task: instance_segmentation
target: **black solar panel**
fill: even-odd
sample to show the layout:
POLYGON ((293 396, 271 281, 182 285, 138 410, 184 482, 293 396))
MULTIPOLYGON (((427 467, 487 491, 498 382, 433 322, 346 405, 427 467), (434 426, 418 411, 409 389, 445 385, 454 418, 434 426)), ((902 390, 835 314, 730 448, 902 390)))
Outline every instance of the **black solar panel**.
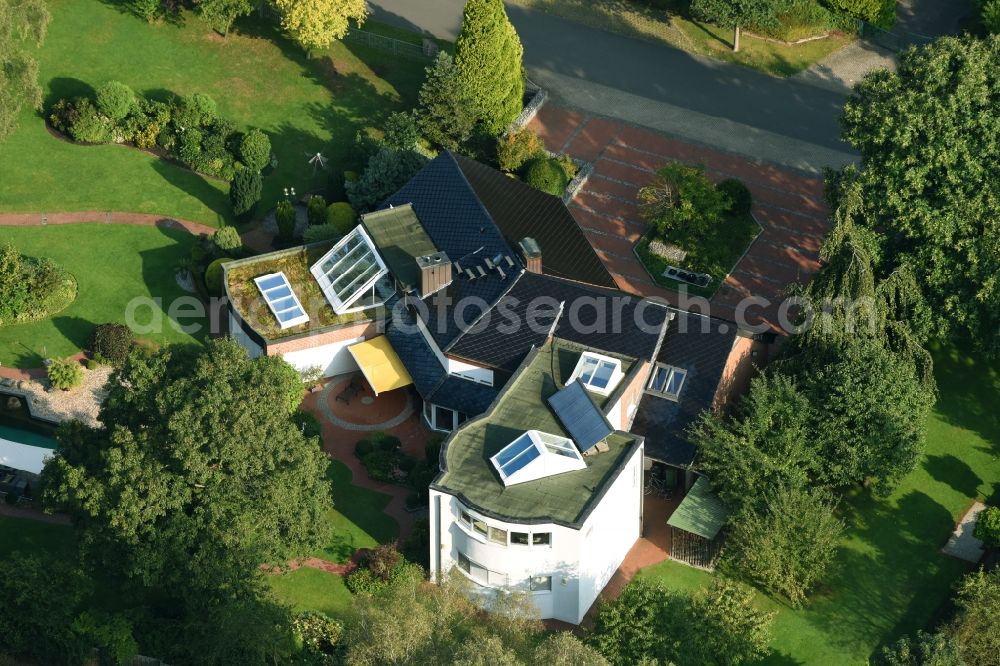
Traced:
POLYGON ((578 381, 573 383, 549 397, 548 402, 555 412, 560 421, 581 452, 585 452, 610 435, 614 430, 578 381))

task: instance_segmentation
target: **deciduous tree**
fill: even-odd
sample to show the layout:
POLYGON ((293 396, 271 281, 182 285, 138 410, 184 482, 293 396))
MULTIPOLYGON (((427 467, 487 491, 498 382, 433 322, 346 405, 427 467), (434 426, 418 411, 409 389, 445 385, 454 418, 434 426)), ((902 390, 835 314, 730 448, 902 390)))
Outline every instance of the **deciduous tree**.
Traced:
POLYGON ((996 622, 1000 615, 1000 569, 993 569, 989 574, 981 570, 970 574, 963 579, 959 585, 955 601, 958 610, 955 618, 948 628, 948 632, 954 637, 958 644, 961 657, 968 666, 989 666, 996 663, 997 655, 1000 655, 1000 623, 996 622))
POLYGON ((651 183, 640 190, 638 196, 642 215, 662 234, 671 239, 686 238, 699 239, 720 222, 730 203, 725 194, 714 187, 705 174, 703 167, 688 166, 677 162, 673 162, 656 171, 651 183))
POLYGON ((249 0, 197 0, 198 11, 214 30, 226 37, 233 23, 238 17, 249 15, 256 5, 249 0))
POLYGON ((324 49, 345 36, 351 20, 356 21, 358 25, 362 24, 368 13, 366 0, 272 0, 281 15, 282 27, 308 52, 324 49))
POLYGON ((14 131, 21 111, 25 104, 40 110, 42 103, 42 91, 38 81, 38 64, 32 54, 23 47, 26 41, 40 46, 45 38, 51 17, 44 0, 0 0, 0 142, 14 131))
POLYGON ((523 48, 515 29, 508 19, 502 0, 468 0, 464 10, 462 27, 455 44, 455 60, 461 85, 471 97, 474 109, 485 130, 493 136, 499 136, 520 113, 524 95, 523 48))

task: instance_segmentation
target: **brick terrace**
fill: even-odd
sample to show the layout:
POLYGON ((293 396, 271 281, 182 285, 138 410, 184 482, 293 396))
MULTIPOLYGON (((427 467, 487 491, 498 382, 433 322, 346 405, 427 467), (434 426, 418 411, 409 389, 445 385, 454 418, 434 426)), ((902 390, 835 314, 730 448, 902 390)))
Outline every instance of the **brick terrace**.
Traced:
POLYGON ((671 160, 704 165, 709 176, 716 181, 732 176, 745 182, 754 196, 753 213, 764 229, 711 300, 713 315, 734 321, 738 303, 749 295, 765 297, 774 304, 766 308, 752 307, 747 311, 746 322, 753 324, 763 321, 778 331, 777 312, 786 284, 807 280, 818 268, 818 251, 823 236, 829 228, 829 211, 822 198, 823 186, 821 179, 684 142, 635 126, 549 104, 542 108, 529 127, 539 133, 550 150, 565 153, 594 165, 594 170, 585 186, 569 205, 570 211, 623 290, 645 296, 660 297, 676 305, 678 293, 656 286, 632 250, 649 226, 640 217, 636 199, 637 191, 650 181, 653 171, 671 160))

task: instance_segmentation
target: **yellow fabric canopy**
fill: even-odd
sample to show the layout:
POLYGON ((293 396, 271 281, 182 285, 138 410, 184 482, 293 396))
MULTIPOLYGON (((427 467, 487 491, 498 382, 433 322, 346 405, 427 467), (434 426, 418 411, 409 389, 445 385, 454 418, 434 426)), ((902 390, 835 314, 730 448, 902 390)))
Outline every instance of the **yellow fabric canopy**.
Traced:
POLYGON ((410 385, 414 382, 399 357, 395 352, 386 336, 382 335, 372 339, 351 345, 348 349, 360 368, 376 395, 410 385))

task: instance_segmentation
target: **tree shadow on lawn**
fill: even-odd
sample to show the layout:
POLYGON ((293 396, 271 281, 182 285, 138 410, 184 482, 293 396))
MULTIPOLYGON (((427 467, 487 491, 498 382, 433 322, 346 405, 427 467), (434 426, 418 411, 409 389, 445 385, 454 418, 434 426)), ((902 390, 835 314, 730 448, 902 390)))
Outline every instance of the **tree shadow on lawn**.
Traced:
POLYGON ((42 110, 37 114, 46 119, 52 106, 61 99, 71 99, 77 97, 86 97, 92 100, 96 97, 96 92, 92 85, 79 79, 68 77, 54 77, 47 82, 48 91, 44 98, 42 110))
POLYGON ((972 343, 966 340, 960 340, 946 346, 937 345, 932 347, 935 377, 938 385, 939 395, 935 408, 937 415, 948 424, 974 432, 991 444, 993 455, 1000 456, 1000 410, 996 410, 996 402, 1000 387, 1000 365, 995 361, 990 361, 971 351, 972 343))
MULTIPOLYGON (((156 229, 169 240, 169 244, 140 252, 142 263, 142 277, 150 295, 162 310, 162 316, 152 322, 157 327, 147 336, 157 340, 177 338, 176 326, 192 326, 192 331, 183 331, 200 342, 208 338, 207 309, 198 294, 184 291, 178 286, 176 275, 181 263, 189 256, 193 246, 199 238, 173 223, 164 220, 156 225, 156 229)), ((147 323, 144 317, 149 313, 149 307, 140 307, 134 317, 141 323, 147 323)), ((125 322, 126 314, 123 310, 120 321, 125 322)), ((201 279, 196 275, 193 279, 201 279)))
POLYGON ((937 456, 933 455, 928 455, 922 464, 932 478, 949 486, 963 495, 969 497, 976 497, 978 493, 978 488, 982 480, 967 463, 951 454, 937 456))
POLYGON ((938 551, 952 529, 952 517, 947 509, 922 492, 911 491, 893 503, 892 498, 881 500, 860 494, 851 501, 847 513, 848 539, 836 554, 824 586, 806 606, 807 620, 847 654, 865 653, 925 626, 949 595, 952 583, 967 569, 960 561, 942 556, 938 551))
POLYGON ((150 166, 171 185, 193 197, 216 214, 217 227, 232 220, 231 207, 225 192, 215 188, 201 175, 189 170, 161 159, 154 158, 150 166))
POLYGON ((86 350, 90 345, 91 337, 96 324, 102 322, 93 322, 78 316, 57 315, 52 318, 52 322, 55 327, 73 346, 79 350, 86 350))

